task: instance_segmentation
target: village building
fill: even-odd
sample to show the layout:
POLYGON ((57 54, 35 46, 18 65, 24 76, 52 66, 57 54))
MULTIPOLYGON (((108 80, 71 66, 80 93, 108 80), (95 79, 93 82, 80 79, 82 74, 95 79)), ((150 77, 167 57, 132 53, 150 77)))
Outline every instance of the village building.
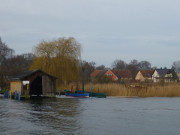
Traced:
POLYGON ((178 80, 178 76, 173 69, 156 69, 153 74, 152 76, 153 82, 163 82, 161 81, 166 82, 176 82, 178 80))
POLYGON ((91 74, 91 80, 92 82, 96 82, 103 81, 103 79, 107 70, 94 70, 91 74))
POLYGON ((90 77, 91 75, 91 78, 94 78, 102 72, 104 70, 95 70, 91 73, 90 77))
POLYGON ((107 76, 111 76, 112 77, 112 81, 119 81, 117 80, 124 81, 128 81, 132 80, 132 75, 130 71, 128 70, 109 70, 104 74, 107 76))
POLYGON ((15 76, 10 80, 10 89, 12 93, 16 93, 14 92, 17 91, 17 93, 21 92, 21 95, 25 95, 27 94, 29 96, 35 95, 38 96, 43 95, 41 96, 46 96, 50 97, 55 96, 56 88, 56 77, 52 76, 41 70, 35 70, 31 71, 28 71, 15 76))
POLYGON ((96 70, 92 72, 91 75, 91 79, 92 81, 97 80, 103 80, 102 78, 106 76, 107 77, 112 81, 128 81, 132 80, 132 75, 130 71, 128 70, 96 70))
POLYGON ((150 81, 151 83, 152 79, 152 76, 154 72, 154 70, 140 70, 137 74, 135 78, 136 81, 143 82, 150 81))
POLYGON ((180 73, 176 74, 178 75, 178 81, 180 81, 180 73))

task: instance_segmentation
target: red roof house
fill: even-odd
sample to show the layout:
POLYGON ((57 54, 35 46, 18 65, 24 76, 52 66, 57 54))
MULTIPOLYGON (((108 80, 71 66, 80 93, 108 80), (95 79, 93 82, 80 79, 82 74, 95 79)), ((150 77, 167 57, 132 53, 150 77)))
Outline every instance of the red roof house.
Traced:
POLYGON ((91 74, 91 78, 95 78, 98 74, 102 72, 102 70, 94 70, 91 74))
POLYGON ((112 80, 114 81, 121 80, 131 80, 132 79, 132 75, 130 71, 128 70, 108 70, 105 74, 105 75, 110 76, 112 76, 112 80))

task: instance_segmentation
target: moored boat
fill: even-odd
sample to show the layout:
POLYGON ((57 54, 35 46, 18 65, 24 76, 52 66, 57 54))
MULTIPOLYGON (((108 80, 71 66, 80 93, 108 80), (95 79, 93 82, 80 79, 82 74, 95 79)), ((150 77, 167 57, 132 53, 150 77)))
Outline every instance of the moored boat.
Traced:
POLYGON ((90 93, 90 97, 105 98, 106 98, 107 94, 105 93, 96 93, 92 92, 92 94, 90 91, 89 95, 90 93))
POLYGON ((71 93, 67 92, 66 95, 67 96, 75 97, 84 98, 88 98, 89 97, 89 93, 71 93))

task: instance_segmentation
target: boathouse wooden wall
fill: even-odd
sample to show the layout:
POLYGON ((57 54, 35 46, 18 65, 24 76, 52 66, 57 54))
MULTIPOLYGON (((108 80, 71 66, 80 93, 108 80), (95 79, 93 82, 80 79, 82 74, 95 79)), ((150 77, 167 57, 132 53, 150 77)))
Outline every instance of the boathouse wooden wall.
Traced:
POLYGON ((11 92, 13 92, 14 93, 17 89, 17 92, 22 92, 22 83, 19 79, 19 81, 11 81, 10 86, 11 92))
POLYGON ((42 90, 44 96, 54 96, 56 91, 56 80, 53 78, 48 77, 50 76, 43 75, 42 78, 42 88, 43 92, 42 90))

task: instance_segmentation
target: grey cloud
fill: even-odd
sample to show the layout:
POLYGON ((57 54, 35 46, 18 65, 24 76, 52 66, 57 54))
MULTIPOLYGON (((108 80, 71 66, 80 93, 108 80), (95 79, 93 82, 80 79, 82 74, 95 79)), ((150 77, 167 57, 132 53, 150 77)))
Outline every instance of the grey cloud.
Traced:
POLYGON ((1 18, 0 25, 0 35, 3 41, 7 43, 11 47, 15 49, 17 53, 21 53, 30 51, 31 53, 33 47, 43 40, 49 40, 60 37, 67 36, 73 36, 81 43, 83 48, 82 57, 90 61, 94 60, 98 64, 110 65, 117 57, 128 61, 135 58, 141 60, 146 59, 151 61, 156 66, 164 65, 171 66, 172 60, 180 59, 176 54, 180 48, 179 44, 180 28, 179 24, 180 20, 179 16, 180 12, 180 1, 176 0, 171 1, 167 0, 153 0, 149 1, 139 0, 112 0, 74 0, 33 0, 29 1, 19 0, 0 0, 1 3, 0 8, 0 14, 1 18), (173 53, 170 55, 166 54, 173 53))

